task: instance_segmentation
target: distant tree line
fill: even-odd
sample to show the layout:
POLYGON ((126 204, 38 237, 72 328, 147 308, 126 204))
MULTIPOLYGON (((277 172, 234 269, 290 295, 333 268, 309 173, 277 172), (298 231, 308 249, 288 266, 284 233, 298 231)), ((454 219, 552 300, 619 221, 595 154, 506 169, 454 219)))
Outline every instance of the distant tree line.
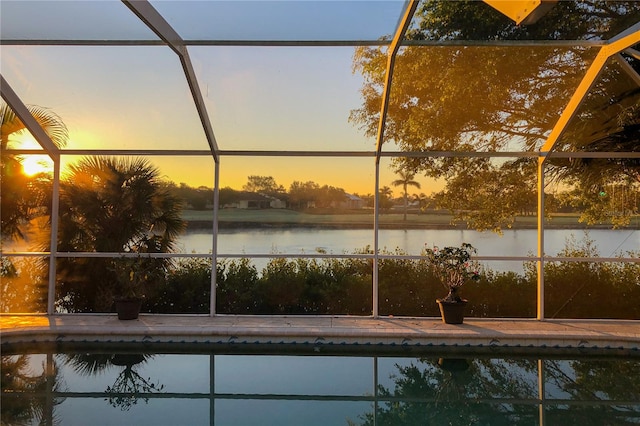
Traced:
MULTIPOLYGON (((454 214, 456 220, 467 220, 476 225, 494 223, 496 212, 496 204, 508 200, 503 209, 502 225, 511 226, 516 216, 536 216, 538 203, 536 189, 523 185, 517 174, 510 178, 488 171, 483 179, 476 178, 483 172, 471 167, 464 172, 475 176, 449 183, 448 188, 428 196, 423 193, 410 193, 408 187, 413 186, 419 189, 421 185, 414 180, 415 175, 399 169, 399 178, 391 184, 402 187, 401 197, 395 197, 389 185, 380 188, 380 206, 383 213, 395 206, 402 207, 405 213, 421 214, 428 211, 441 210, 454 214), (458 197, 451 197, 456 192, 458 197), (507 191, 509 196, 505 199, 507 191)), ((593 188, 588 193, 577 187, 546 194, 545 207, 547 214, 558 213, 578 214, 582 222, 593 223, 611 223, 614 227, 628 225, 630 216, 640 214, 640 184, 620 184, 610 183, 593 188)), ((338 206, 346 200, 347 193, 344 189, 327 185, 321 185, 311 181, 294 181, 287 191, 270 176, 248 176, 248 183, 239 190, 227 187, 219 189, 219 206, 232 205, 246 198, 247 192, 259 193, 283 201, 289 209, 302 210, 311 208, 322 209, 338 206)), ((213 209, 213 187, 192 187, 184 183, 176 184, 168 181, 167 189, 184 203, 185 208, 200 210, 213 209)), ((363 207, 374 208, 374 196, 354 194, 363 200, 363 207)), ((491 229, 498 230, 502 227, 498 226, 491 229)))
MULTIPOLYGON (((224 187, 219 190, 219 203, 221 207, 232 205, 246 199, 248 193, 254 193, 274 198, 286 203, 287 208, 299 210, 303 210, 311 207, 320 208, 326 208, 338 206, 347 200, 347 193, 344 189, 327 185, 321 185, 312 181, 294 181, 286 191, 282 185, 278 185, 272 176, 259 176, 253 175, 248 177, 248 182, 239 190, 228 187, 224 187)), ((195 188, 183 183, 177 185, 171 182, 166 184, 170 191, 185 202, 186 207, 196 210, 212 209, 214 192, 212 188, 202 186, 195 188)))

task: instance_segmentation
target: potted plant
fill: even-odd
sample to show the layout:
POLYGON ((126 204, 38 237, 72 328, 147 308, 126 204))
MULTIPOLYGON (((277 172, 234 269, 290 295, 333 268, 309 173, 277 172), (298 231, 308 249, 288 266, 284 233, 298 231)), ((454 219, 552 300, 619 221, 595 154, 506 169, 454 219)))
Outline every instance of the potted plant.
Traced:
POLYGON ((477 262, 471 261, 471 256, 478 251, 470 244, 464 243, 459 247, 445 247, 440 249, 436 246, 425 249, 425 254, 431 266, 433 272, 448 291, 447 296, 441 299, 435 299, 439 306, 443 321, 449 324, 459 324, 463 323, 465 305, 467 304, 467 300, 461 298, 458 293, 458 289, 468 281, 473 280, 478 281, 480 278, 477 262))
POLYGON ((116 286, 116 296, 114 300, 116 311, 120 320, 132 320, 137 319, 144 299, 155 281, 157 281, 158 273, 161 269, 157 262, 162 260, 144 257, 139 255, 135 257, 124 257, 114 261, 114 269, 117 281, 116 286))

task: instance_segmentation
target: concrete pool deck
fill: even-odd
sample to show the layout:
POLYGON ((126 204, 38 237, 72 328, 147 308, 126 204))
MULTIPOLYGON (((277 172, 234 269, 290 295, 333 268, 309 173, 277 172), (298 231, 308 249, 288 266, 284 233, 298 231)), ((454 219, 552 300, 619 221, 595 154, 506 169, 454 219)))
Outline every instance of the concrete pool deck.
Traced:
POLYGON ((0 340, 3 346, 36 343, 158 343, 162 344, 183 343, 203 343, 223 345, 289 345, 318 347, 359 346, 422 348, 518 348, 611 349, 640 354, 640 321, 628 320, 576 320, 484 319, 470 318, 460 325, 445 324, 438 318, 378 317, 359 317, 249 316, 142 315, 137 320, 119 321, 114 314, 16 315, 1 314, 0 319, 0 340))

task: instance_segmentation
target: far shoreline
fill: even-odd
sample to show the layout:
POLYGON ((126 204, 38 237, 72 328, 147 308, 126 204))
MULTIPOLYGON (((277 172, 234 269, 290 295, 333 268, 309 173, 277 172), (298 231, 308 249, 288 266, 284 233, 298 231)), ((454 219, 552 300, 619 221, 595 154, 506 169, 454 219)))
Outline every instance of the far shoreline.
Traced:
MULTIPOLYGON (((218 229, 288 229, 292 228, 315 229, 373 229, 373 216, 371 212, 363 213, 352 211, 341 213, 334 213, 313 214, 288 210, 271 209, 257 210, 224 209, 220 211, 218 217, 218 229)), ((406 222, 402 213, 392 212, 379 215, 379 229, 392 229, 422 230, 426 229, 443 230, 463 230, 474 229, 467 226, 466 222, 452 223, 452 215, 439 212, 435 213, 408 214, 406 222)), ((551 220, 545 222, 544 227, 548 229, 568 230, 572 229, 581 230, 595 229, 604 230, 613 230, 611 223, 603 223, 591 225, 579 222, 577 215, 560 214, 552 216, 551 220)), ((209 230, 213 228, 213 210, 184 210, 183 215, 188 230, 209 230)), ((511 226, 502 228, 502 231, 524 229, 533 230, 537 229, 537 218, 533 216, 518 216, 511 226)), ((640 216, 634 216, 630 225, 617 229, 628 230, 640 229, 640 216)), ((487 232, 493 231, 489 228, 487 232)))

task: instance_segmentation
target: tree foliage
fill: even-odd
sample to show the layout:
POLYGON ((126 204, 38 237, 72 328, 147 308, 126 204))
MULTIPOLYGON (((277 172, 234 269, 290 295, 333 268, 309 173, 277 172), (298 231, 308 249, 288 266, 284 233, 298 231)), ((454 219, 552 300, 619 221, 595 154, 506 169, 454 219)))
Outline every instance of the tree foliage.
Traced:
POLYGON ((61 424, 55 413, 49 411, 64 402, 64 397, 57 396, 48 400, 46 392, 64 392, 65 385, 60 374, 60 370, 55 361, 49 365, 49 372, 43 363, 42 372, 36 372, 30 362, 30 355, 26 354, 14 355, 7 355, 3 354, 0 358, 0 368, 2 372, 0 379, 0 410, 0 415, 3 425, 61 424))
MULTIPOLYGON (((174 251, 175 242, 185 226, 180 214, 181 202, 170 194, 160 178, 159 170, 143 159, 128 159, 109 157, 87 157, 72 165, 60 186, 60 200, 58 246, 58 251, 159 253, 174 251)), ((63 309, 74 311, 92 311, 109 309, 114 295, 116 278, 110 259, 94 258, 65 258, 59 260, 57 271, 59 275, 58 290, 66 296, 60 300, 63 309)), ((165 259, 158 259, 159 267, 169 262, 165 259)))
POLYGON ((454 215, 454 221, 466 221, 469 227, 479 230, 490 230, 500 233, 503 228, 512 228, 518 215, 534 215, 537 208, 536 176, 535 171, 536 163, 528 159, 505 162, 499 165, 486 158, 479 159, 461 159, 457 173, 448 180, 445 189, 437 194, 435 198, 437 203, 441 207, 449 209, 454 215))
POLYGON ((47 265, 39 259, 27 257, 23 258, 12 258, 2 256, 0 260, 0 312, 7 313, 23 313, 46 312, 47 308, 48 282, 46 279, 47 275, 47 265))
POLYGON ((283 186, 277 184, 275 179, 271 176, 250 175, 246 184, 242 188, 244 191, 260 193, 271 195, 285 192, 283 186))
MULTIPOLYGON (((3 102, 0 106, 0 191, 1 195, 0 200, 0 227, 2 239, 19 238, 24 238, 22 227, 37 215, 42 214, 41 209, 50 198, 48 194, 49 182, 47 177, 42 175, 26 176, 22 165, 23 157, 7 152, 7 148, 17 148, 15 137, 29 132, 25 126, 10 107, 3 102)), ((68 130, 60 117, 50 110, 39 106, 28 106, 28 110, 57 147, 63 147, 68 142, 68 130)))
POLYGON ((346 200, 346 194, 343 189, 327 185, 320 186, 318 183, 311 181, 304 182, 298 181, 294 181, 290 186, 288 193, 290 206, 299 209, 303 209, 313 207, 321 208, 334 207, 338 205, 346 200))
MULTIPOLYGON (((405 151, 475 151, 534 150, 542 146, 598 50, 578 45, 572 47, 544 46, 479 46, 451 43, 442 46, 422 45, 405 45, 397 55, 386 120, 385 141, 405 151)), ((640 6, 638 2, 576 1, 558 2, 548 14, 534 25, 518 26, 483 2, 467 1, 446 2, 433 0, 421 3, 407 36, 408 40, 448 41, 461 40, 606 40, 639 21, 640 6)), ((412 157, 400 158, 393 166, 447 181, 447 187, 439 197, 440 205, 456 212, 458 218, 468 220, 471 226, 483 229, 499 229, 512 223, 514 215, 527 208, 529 195, 513 187, 514 180, 524 177, 521 184, 530 193, 535 190, 535 169, 521 167, 521 161, 489 162, 482 158, 462 159, 451 156, 412 157), (496 200, 494 192, 500 186, 513 189, 496 200), (480 192, 480 200, 470 201, 471 196, 484 185, 491 186, 480 192)), ((558 150, 581 151, 638 151, 638 114, 640 98, 628 85, 629 78, 616 66, 608 65, 589 93, 585 105, 557 146, 558 150)), ((377 135, 387 60, 386 47, 357 47, 352 68, 364 78, 361 107, 351 111, 350 120, 369 136, 377 135)), ((607 177, 609 184, 630 175, 636 180, 640 166, 636 159, 605 159, 597 161, 573 162, 572 167, 560 161, 549 162, 549 176, 571 178, 565 184, 578 184, 592 176, 607 177)), ((639 71, 638 60, 626 55, 624 59, 639 71)))
MULTIPOLYGON (((376 411, 362 414, 358 421, 348 421, 349 426, 394 425, 467 425, 480 424, 503 425, 521 425, 536 424, 539 420, 538 401, 530 398, 538 393, 540 367, 536 359, 458 355, 450 358, 423 357, 406 363, 396 363, 389 377, 380 379, 389 385, 378 385, 376 411)), ((639 364, 635 360, 582 358, 577 360, 543 359, 544 382, 547 388, 562 396, 562 405, 548 402, 545 408, 545 419, 555 424, 564 424, 568 421, 587 425, 614 424, 634 424, 638 414, 638 406, 624 404, 624 401, 637 401, 639 389, 637 379, 639 364)))

